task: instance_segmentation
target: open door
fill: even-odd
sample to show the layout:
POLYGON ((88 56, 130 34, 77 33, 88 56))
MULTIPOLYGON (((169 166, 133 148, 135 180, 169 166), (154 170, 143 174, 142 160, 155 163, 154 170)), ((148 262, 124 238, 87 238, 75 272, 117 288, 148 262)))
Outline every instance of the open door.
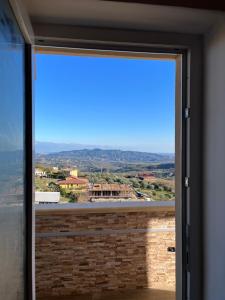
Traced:
POLYGON ((25 179, 24 175, 25 173, 25 123, 25 68, 24 70, 25 63, 24 57, 25 51, 25 43, 22 35, 19 30, 14 17, 7 1, 1 1, 0 6, 0 16, 1 20, 0 27, 0 54, 1 58, 0 63, 0 88, 1 92, 0 127, 0 225, 1 236, 0 251, 0 268, 1 270, 0 281, 1 299, 24 299, 25 255, 25 179))
POLYGON ((31 278, 31 241, 32 243, 31 233, 27 229, 32 230, 32 213, 32 179, 30 175, 32 175, 32 127, 31 86, 32 80, 31 75, 31 47, 26 44, 15 17, 11 8, 7 0, 1 0, 0 5, 0 102, 0 210, 0 234, 1 238, 0 247, 0 289, 1 299, 10 300, 14 299, 18 300, 27 299, 31 299, 31 284, 28 279, 31 278))

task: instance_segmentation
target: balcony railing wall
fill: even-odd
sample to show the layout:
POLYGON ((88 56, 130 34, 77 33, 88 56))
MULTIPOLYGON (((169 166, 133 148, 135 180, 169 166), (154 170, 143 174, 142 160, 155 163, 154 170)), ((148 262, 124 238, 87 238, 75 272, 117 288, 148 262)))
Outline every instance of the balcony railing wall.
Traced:
POLYGON ((94 294, 103 294, 109 291, 121 291, 135 289, 150 288, 175 290, 175 253, 167 251, 169 247, 175 247, 175 212, 174 203, 163 203, 149 203, 142 206, 137 205, 121 204, 107 205, 103 204, 79 205, 40 205, 36 207, 36 288, 38 297, 44 296, 94 294))

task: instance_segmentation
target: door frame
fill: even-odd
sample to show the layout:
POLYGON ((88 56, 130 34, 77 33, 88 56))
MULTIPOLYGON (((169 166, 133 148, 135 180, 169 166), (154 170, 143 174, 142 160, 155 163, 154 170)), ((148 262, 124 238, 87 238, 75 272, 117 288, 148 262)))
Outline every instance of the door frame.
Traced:
POLYGON ((203 143, 202 139, 203 123, 202 116, 203 94, 203 39, 201 35, 161 32, 104 28, 84 27, 45 24, 33 24, 35 31, 35 39, 29 19, 22 9, 15 0, 9 0, 13 11, 26 41, 26 57, 25 61, 26 83, 26 120, 25 124, 26 136, 26 186, 27 250, 26 254, 27 258, 26 267, 27 273, 26 280, 27 300, 35 299, 34 245, 33 180, 33 133, 34 129, 33 122, 34 103, 33 94, 33 45, 40 47, 54 47, 76 49, 87 49, 101 51, 122 51, 148 53, 171 53, 177 56, 177 78, 181 78, 180 86, 176 90, 176 176, 180 178, 176 183, 176 238, 177 242, 176 265, 177 272, 176 281, 176 294, 177 300, 191 299, 196 300, 202 299, 203 291, 203 268, 202 259, 203 255, 202 202, 202 172, 203 168, 202 157, 203 143))
MULTIPOLYGON (((106 42, 86 41, 82 40, 82 44, 75 41, 72 43, 42 39, 36 42, 36 51, 40 53, 46 53, 70 55, 81 55, 127 57, 135 56, 156 59, 176 59, 176 140, 175 144, 176 152, 176 234, 176 300, 193 299, 200 299, 201 289, 201 259, 200 249, 201 245, 201 226, 190 233, 191 228, 190 224, 196 224, 196 220, 192 218, 199 218, 196 213, 196 200, 199 204, 199 186, 196 190, 194 185, 199 178, 196 171, 192 172, 193 168, 198 166, 194 162, 199 151, 196 147, 198 143, 193 143, 193 138, 197 138, 201 124, 199 117, 195 114, 188 115, 191 111, 196 108, 196 102, 194 108, 192 102, 196 99, 202 99, 196 94, 200 93, 200 85, 196 91, 192 91, 192 87, 191 72, 195 63, 198 62, 199 68, 199 56, 200 42, 195 43, 193 48, 181 46, 176 48, 168 45, 161 46, 141 43, 106 42), (195 128, 195 137, 191 132, 191 126, 195 128), (198 239, 198 244, 195 243, 198 239)), ((201 67, 196 72, 193 80, 200 82, 201 72, 201 67)), ((116 31, 119 36, 121 31, 116 31)), ((201 105, 198 100, 197 105, 201 105)), ((114 38, 117 33, 114 32, 114 38)))

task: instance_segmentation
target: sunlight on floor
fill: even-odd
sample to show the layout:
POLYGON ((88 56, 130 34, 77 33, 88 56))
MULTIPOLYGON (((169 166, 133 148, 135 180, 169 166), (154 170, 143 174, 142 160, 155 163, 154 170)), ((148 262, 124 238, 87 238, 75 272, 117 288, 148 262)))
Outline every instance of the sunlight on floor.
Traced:
POLYGON ((175 300, 175 292, 173 291, 159 290, 150 289, 146 290, 139 290, 123 292, 119 292, 109 293, 102 297, 97 295, 93 296, 89 295, 69 296, 53 297, 39 298, 36 300, 175 300))

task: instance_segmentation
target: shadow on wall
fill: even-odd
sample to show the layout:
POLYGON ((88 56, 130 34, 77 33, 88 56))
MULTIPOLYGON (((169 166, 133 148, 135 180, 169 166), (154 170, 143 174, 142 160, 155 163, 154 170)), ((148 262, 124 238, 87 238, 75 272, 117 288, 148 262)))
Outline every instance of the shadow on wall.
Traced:
MULTIPOLYGON (((58 214, 48 214, 41 211, 36 211, 36 289, 38 298, 56 296, 85 295, 84 299, 99 298, 104 299, 107 293, 111 293, 110 298, 119 296, 121 292, 125 293, 121 299, 125 299, 127 293, 127 299, 136 299, 131 297, 142 293, 143 299, 147 299, 146 289, 157 289, 159 297, 160 290, 167 290, 167 296, 174 295, 175 285, 175 253, 168 252, 166 248, 175 246, 175 222, 174 209, 169 211, 150 211, 144 212, 112 212, 102 213, 101 211, 92 213, 73 213, 61 210, 58 214), (129 294, 130 289, 134 292, 129 294)), ((167 299, 164 294, 163 300, 167 299)), ((158 296, 156 299, 161 300, 158 296)))

